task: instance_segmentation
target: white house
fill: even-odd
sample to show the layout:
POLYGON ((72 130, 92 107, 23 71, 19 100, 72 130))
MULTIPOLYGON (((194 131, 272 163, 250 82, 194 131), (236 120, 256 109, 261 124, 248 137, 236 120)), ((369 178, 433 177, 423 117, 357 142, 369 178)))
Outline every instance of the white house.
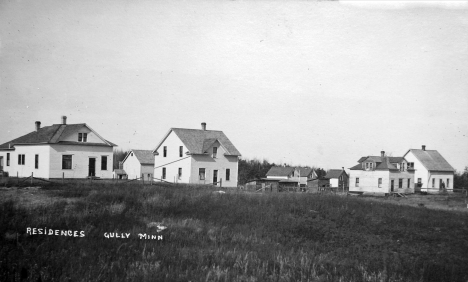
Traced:
POLYGON ((206 123, 202 123, 202 129, 171 128, 161 141, 153 151, 154 157, 154 177, 167 181, 177 183, 210 184, 221 185, 224 187, 237 187, 238 181, 238 158, 241 154, 222 131, 212 130, 206 130, 206 123))
POLYGON ((143 174, 143 180, 148 181, 153 177, 154 169, 154 156, 151 150, 138 150, 132 149, 126 156, 122 162, 122 168, 129 179, 141 178, 143 174))
POLYGON ((90 176, 94 176, 102 178, 112 178, 113 152, 113 147, 116 145, 106 140, 102 137, 85 123, 77 124, 66 124, 66 116, 62 116, 61 123, 41 128, 41 122, 36 121, 35 126, 35 130, 25 135, 0 145, 0 161, 3 165, 0 169, 6 172, 11 176, 17 176, 24 177, 31 176, 49 179, 50 178, 82 178, 90 176))
POLYGON ((356 192, 390 193, 394 192, 399 193, 414 193, 414 169, 410 167, 404 157, 391 157, 385 156, 385 152, 381 151, 381 156, 371 156, 363 157, 358 160, 358 165, 350 168, 349 183, 349 192, 356 192))
POLYGON ((429 192, 437 192, 443 189, 443 185, 447 189, 453 189, 454 169, 437 150, 426 150, 426 146, 422 145, 422 149, 409 149, 403 157, 409 162, 409 165, 415 169, 415 186, 417 190, 429 192))

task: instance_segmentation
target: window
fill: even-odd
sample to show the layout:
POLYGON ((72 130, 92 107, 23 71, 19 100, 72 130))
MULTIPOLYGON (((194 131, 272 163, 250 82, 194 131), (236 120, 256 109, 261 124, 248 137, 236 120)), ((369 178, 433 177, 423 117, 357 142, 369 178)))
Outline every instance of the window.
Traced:
POLYGON ((10 166, 10 153, 7 153, 7 160, 6 165, 9 166, 10 166))
POLYGON ((78 133, 78 142, 87 142, 87 133, 78 133))
POLYGON ((399 179, 398 188, 402 188, 403 186, 403 179, 399 178, 401 179, 399 179))
POLYGON ((359 178, 356 178, 355 187, 359 187, 359 178))
POLYGON ((369 163, 366 163, 366 169, 370 168, 369 167, 369 163))
POLYGON ((450 180, 451 179, 447 178, 447 184, 446 188, 449 188, 450 180))
POLYGON ((400 165, 400 171, 404 171, 404 164, 403 161, 400 165))
POLYGON ((369 166, 370 170, 374 169, 373 168, 373 163, 370 163, 369 166))
POLYGON ((162 179, 166 179, 166 169, 164 166, 162 169, 162 179))
POLYGON ((199 179, 201 180, 205 180, 205 168, 199 168, 199 179))
POLYGON ((163 157, 167 157, 167 146, 164 146, 163 149, 163 157))
POLYGON ((407 188, 411 188, 411 184, 410 186, 411 182, 411 179, 408 179, 407 182, 407 188))
POLYGON ((435 188, 435 180, 433 177, 432 182, 432 188, 435 188))
POLYGON ((420 178, 418 178, 418 184, 421 184, 422 183, 422 179, 420 178))
POLYGON ((62 169, 72 169, 72 155, 62 155, 62 169))
POLYGON ((217 147, 213 147, 213 153, 212 157, 215 158, 217 157, 217 147))
POLYGON ((38 169, 39 167, 39 156, 37 153, 35 156, 35 169, 38 169))
POLYGON ((180 146, 179 149, 179 156, 182 157, 183 157, 183 146, 180 146))
POLYGON ((226 181, 230 181, 230 169, 226 169, 226 181))
POLYGON ((382 178, 378 178, 378 188, 382 188, 382 178))
POLYGON ((178 168, 178 179, 181 179, 182 177, 182 168, 178 168))
POLYGON ((107 156, 101 156, 101 170, 107 170, 107 156))
POLYGON ((24 165, 25 163, 25 155, 23 154, 18 154, 18 165, 24 165))

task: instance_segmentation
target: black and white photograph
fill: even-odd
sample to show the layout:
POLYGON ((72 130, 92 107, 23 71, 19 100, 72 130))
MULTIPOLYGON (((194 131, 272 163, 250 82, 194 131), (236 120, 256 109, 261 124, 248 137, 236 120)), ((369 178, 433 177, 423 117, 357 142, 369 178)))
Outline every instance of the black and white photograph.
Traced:
POLYGON ((351 282, 468 281, 468 1, 420 1, 190 0, 82 0, 0 0, 0 281, 324 281, 351 282))

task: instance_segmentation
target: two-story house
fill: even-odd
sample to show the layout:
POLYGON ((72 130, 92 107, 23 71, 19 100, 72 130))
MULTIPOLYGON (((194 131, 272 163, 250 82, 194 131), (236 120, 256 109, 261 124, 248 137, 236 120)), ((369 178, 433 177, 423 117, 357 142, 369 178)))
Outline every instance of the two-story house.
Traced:
POLYGON ((349 192, 363 192, 386 193, 398 192, 399 193, 414 193, 414 169, 410 166, 408 166, 408 161, 403 157, 391 157, 385 156, 385 152, 381 151, 381 156, 369 156, 360 158, 357 165, 350 168, 349 183, 349 192))
POLYGON ((25 135, 0 145, 0 159, 3 159, 3 171, 7 172, 10 176, 15 176, 24 177, 31 176, 49 179, 50 178, 81 178, 92 176, 103 178, 112 178, 113 148, 116 145, 108 141, 102 137, 85 123, 77 124, 66 124, 66 116, 62 116, 61 123, 49 126, 41 127, 41 122, 36 121, 35 126, 35 130, 25 135))
POLYGON ((224 187, 237 187, 238 181, 238 159, 241 154, 222 131, 212 130, 206 130, 206 123, 202 123, 202 129, 171 128, 153 151, 154 157, 154 177, 170 182, 179 183, 208 184, 222 185, 224 187))
POLYGON ((314 169, 309 167, 298 167, 300 180, 300 186, 302 187, 306 187, 308 183, 308 181, 310 181, 314 179, 317 179, 317 175, 314 169))
POLYGON ((453 190, 453 182, 455 170, 437 150, 426 150, 426 146, 424 144, 421 149, 410 149, 405 153, 404 158, 409 162, 409 166, 413 167, 415 171, 415 187, 416 191, 435 192, 446 189, 453 190))

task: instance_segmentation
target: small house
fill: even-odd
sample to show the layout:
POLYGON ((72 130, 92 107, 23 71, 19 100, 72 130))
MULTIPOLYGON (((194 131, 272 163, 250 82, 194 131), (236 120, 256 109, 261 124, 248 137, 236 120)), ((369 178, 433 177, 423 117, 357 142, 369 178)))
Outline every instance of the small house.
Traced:
POLYGON ((343 191, 347 190, 349 186, 348 183, 349 178, 347 173, 345 172, 344 167, 341 169, 330 169, 325 176, 326 179, 329 179, 329 186, 332 188, 338 188, 339 191, 343 190, 343 191))
POLYGON ((122 163, 123 171, 126 175, 128 179, 141 179, 145 181, 149 181, 153 178, 154 168, 154 156, 151 150, 139 150, 133 149, 128 152, 122 163))

